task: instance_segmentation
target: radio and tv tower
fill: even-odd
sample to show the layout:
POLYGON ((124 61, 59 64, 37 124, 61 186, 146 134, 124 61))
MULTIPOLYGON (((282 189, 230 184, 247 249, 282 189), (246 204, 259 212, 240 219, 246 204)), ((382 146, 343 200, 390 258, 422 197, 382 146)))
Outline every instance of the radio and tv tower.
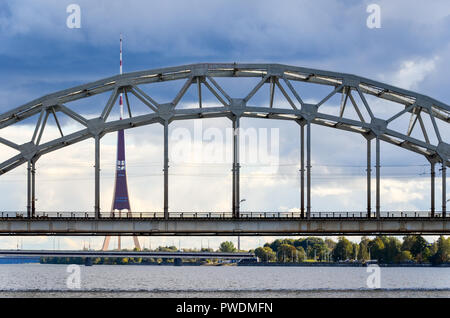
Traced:
MULTIPOLYGON (((131 214, 131 211, 129 198, 127 184, 126 166, 125 155, 125 143, 124 130, 122 129, 118 131, 117 154, 117 158, 115 180, 114 194, 112 203, 111 212, 118 211, 120 218, 122 210, 127 210, 127 214, 131 214)), ((120 36, 120 75, 123 72, 122 67, 123 66, 122 59, 122 33, 120 36)), ((119 98, 120 114, 120 121, 123 117, 123 94, 121 93, 119 98)), ((103 245, 102 250, 108 250, 111 236, 106 236, 103 245)), ((140 245, 137 236, 133 236, 135 248, 140 249, 140 245)), ((121 250, 121 237, 118 235, 118 250, 121 250)))

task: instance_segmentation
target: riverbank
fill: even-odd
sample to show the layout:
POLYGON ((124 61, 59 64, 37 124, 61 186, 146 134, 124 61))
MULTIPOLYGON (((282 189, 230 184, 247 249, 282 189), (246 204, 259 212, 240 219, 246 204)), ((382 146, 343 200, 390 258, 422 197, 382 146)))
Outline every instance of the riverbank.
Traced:
MULTIPOLYGON (((272 266, 295 267, 364 267, 368 265, 361 263, 342 263, 320 262, 315 262, 293 263, 281 263, 271 262, 269 263, 261 262, 259 263, 248 263, 236 264, 239 266, 272 266)), ((375 264, 381 267, 450 267, 450 263, 446 263, 438 265, 434 265, 430 263, 418 264, 420 263, 397 263, 395 264, 375 264)))
MULTIPOLYGON (((141 266, 202 266, 206 267, 223 266, 234 266, 267 267, 338 267, 365 267, 368 265, 366 264, 354 262, 345 263, 323 262, 312 262, 294 263, 260 262, 248 263, 244 262, 240 263, 212 263, 190 262, 172 262, 164 263, 153 262, 151 263, 139 263, 117 264, 97 263, 99 264, 90 264, 87 266, 110 265, 141 266)), ((436 268, 443 267, 450 267, 450 263, 445 263, 437 265, 434 265, 430 263, 396 263, 392 264, 375 264, 381 267, 432 267, 436 268)), ((67 265, 73 263, 41 263, 39 264, 67 265)), ((78 265, 87 265, 82 263, 81 263, 78 265)))

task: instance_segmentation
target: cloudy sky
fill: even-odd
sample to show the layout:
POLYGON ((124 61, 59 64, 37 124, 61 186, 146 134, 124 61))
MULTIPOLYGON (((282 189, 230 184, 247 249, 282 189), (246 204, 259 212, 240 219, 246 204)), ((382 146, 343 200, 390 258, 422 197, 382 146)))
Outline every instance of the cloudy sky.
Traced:
MULTIPOLYGON (((428 3, 421 1, 278 1, 275 6, 274 1, 115 1, 7 0, 0 3, 0 109, 2 113, 48 93, 118 74, 118 37, 124 33, 124 72, 201 62, 251 62, 280 63, 356 74, 428 95, 448 104, 450 100, 450 4, 445 0, 428 3), (81 9, 81 29, 67 28, 67 5, 77 3, 81 9), (381 28, 368 28, 366 23, 368 16, 367 5, 377 3, 381 9, 381 28)), ((170 130, 171 142, 170 211, 230 211, 231 168, 225 154, 220 160, 208 160, 211 153, 201 149, 211 145, 226 154, 231 145, 226 137, 231 123, 226 118, 172 123, 170 130), (189 151, 180 157, 175 150, 184 146, 178 137, 187 130, 192 134, 189 151), (208 132, 222 132, 223 140, 206 140, 208 132), (203 138, 194 138, 195 130, 204 132, 203 138)), ((241 185, 242 211, 295 211, 299 209, 299 128, 294 122, 242 119, 242 127, 258 131, 258 138, 268 141, 272 152, 255 160, 243 160, 241 185)), ((361 136, 314 126, 312 130, 313 170, 312 207, 314 211, 365 211, 365 141, 361 136)), ((45 156, 37 164, 37 209, 44 211, 93 210, 93 141, 89 140, 45 156)), ((161 211, 163 202, 162 153, 162 125, 154 125, 126 131, 127 165, 131 202, 133 211, 161 211)), ((429 210, 429 168, 425 157, 382 143, 382 210, 429 210)), ((26 202, 25 165, 0 177, 1 209, 5 211, 25 210, 26 202)), ((109 134, 102 139, 102 163, 101 206, 103 211, 109 211, 113 190, 116 134, 109 134)), ((36 117, 19 125, 0 130, 1 136, 22 144, 31 138, 36 117)), ((74 102, 73 108, 88 117, 97 116, 101 105, 106 103, 107 96, 99 96, 87 101, 74 102)), ((166 244, 200 247, 207 245, 207 239, 151 238, 151 245, 166 244)), ((177 83, 172 86, 148 88, 154 98, 162 102, 172 99, 177 83)), ((53 246, 53 238, 23 238, 24 248, 49 248, 53 246)), ((236 98, 250 90, 254 82, 245 83, 223 83, 236 98)), ((303 92, 305 101, 316 102, 329 93, 313 89, 303 92)), ((60 240, 60 248, 79 248, 85 238, 65 238, 60 240)), ((50 120, 42 141, 59 136, 54 121, 50 120)), ((249 248, 270 238, 242 238, 242 248, 249 248)), ((0 248, 14 248, 17 238, 1 238, 0 248)), ((0 163, 15 153, 0 144, 0 163)), ((195 102, 195 89, 182 102, 186 108, 195 102)), ((255 96, 255 103, 264 107, 268 100, 267 95, 255 96)), ((79 128, 62 118, 66 133, 79 128)), ((215 248, 223 238, 209 238, 210 245, 215 248)), ((100 248, 101 238, 91 239, 92 247, 100 248)), ((440 172, 437 171, 436 193, 440 194, 440 172)), ((137 113, 145 110, 133 101, 137 113)), ((249 145, 248 151, 253 154, 259 150, 249 145)), ((380 103, 380 112, 391 105, 380 103)), ((445 141, 450 131, 443 127, 445 141)), ((325 106, 336 109, 338 105, 332 103, 325 106)), ((112 116, 118 117, 118 106, 112 116)), ((275 99, 282 103, 280 93, 275 99)), ((435 200, 440 206, 440 195, 435 200)))

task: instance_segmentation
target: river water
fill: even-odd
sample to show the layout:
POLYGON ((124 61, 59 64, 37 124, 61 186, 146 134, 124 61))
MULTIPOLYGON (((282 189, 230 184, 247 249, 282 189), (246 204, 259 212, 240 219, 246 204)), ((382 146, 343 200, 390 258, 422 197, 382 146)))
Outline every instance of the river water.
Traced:
POLYGON ((0 297, 224 297, 228 298, 245 297, 414 297, 450 297, 450 268, 386 267, 379 268, 379 277, 376 272, 368 272, 366 267, 296 267, 208 266, 144 266, 114 265, 82 266, 74 269, 64 265, 34 264, 23 264, 19 265, 0 265, 0 297))

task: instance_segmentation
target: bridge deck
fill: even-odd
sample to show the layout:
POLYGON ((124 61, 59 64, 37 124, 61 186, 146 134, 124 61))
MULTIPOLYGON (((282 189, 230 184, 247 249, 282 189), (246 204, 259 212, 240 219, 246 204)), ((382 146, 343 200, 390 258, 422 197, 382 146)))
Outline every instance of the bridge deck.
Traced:
POLYGON ((450 235, 450 218, 404 217, 389 217, 377 219, 361 218, 328 218, 307 219, 295 218, 244 218, 240 219, 222 218, 173 218, 166 220, 158 218, 97 219, 89 218, 43 218, 37 219, 15 218, 5 218, 0 220, 0 235, 68 235, 72 236, 83 235, 117 235, 126 236, 135 235, 168 236, 172 235, 185 236, 201 236, 220 235, 224 236, 241 235, 343 235, 408 234, 437 234, 450 235))

